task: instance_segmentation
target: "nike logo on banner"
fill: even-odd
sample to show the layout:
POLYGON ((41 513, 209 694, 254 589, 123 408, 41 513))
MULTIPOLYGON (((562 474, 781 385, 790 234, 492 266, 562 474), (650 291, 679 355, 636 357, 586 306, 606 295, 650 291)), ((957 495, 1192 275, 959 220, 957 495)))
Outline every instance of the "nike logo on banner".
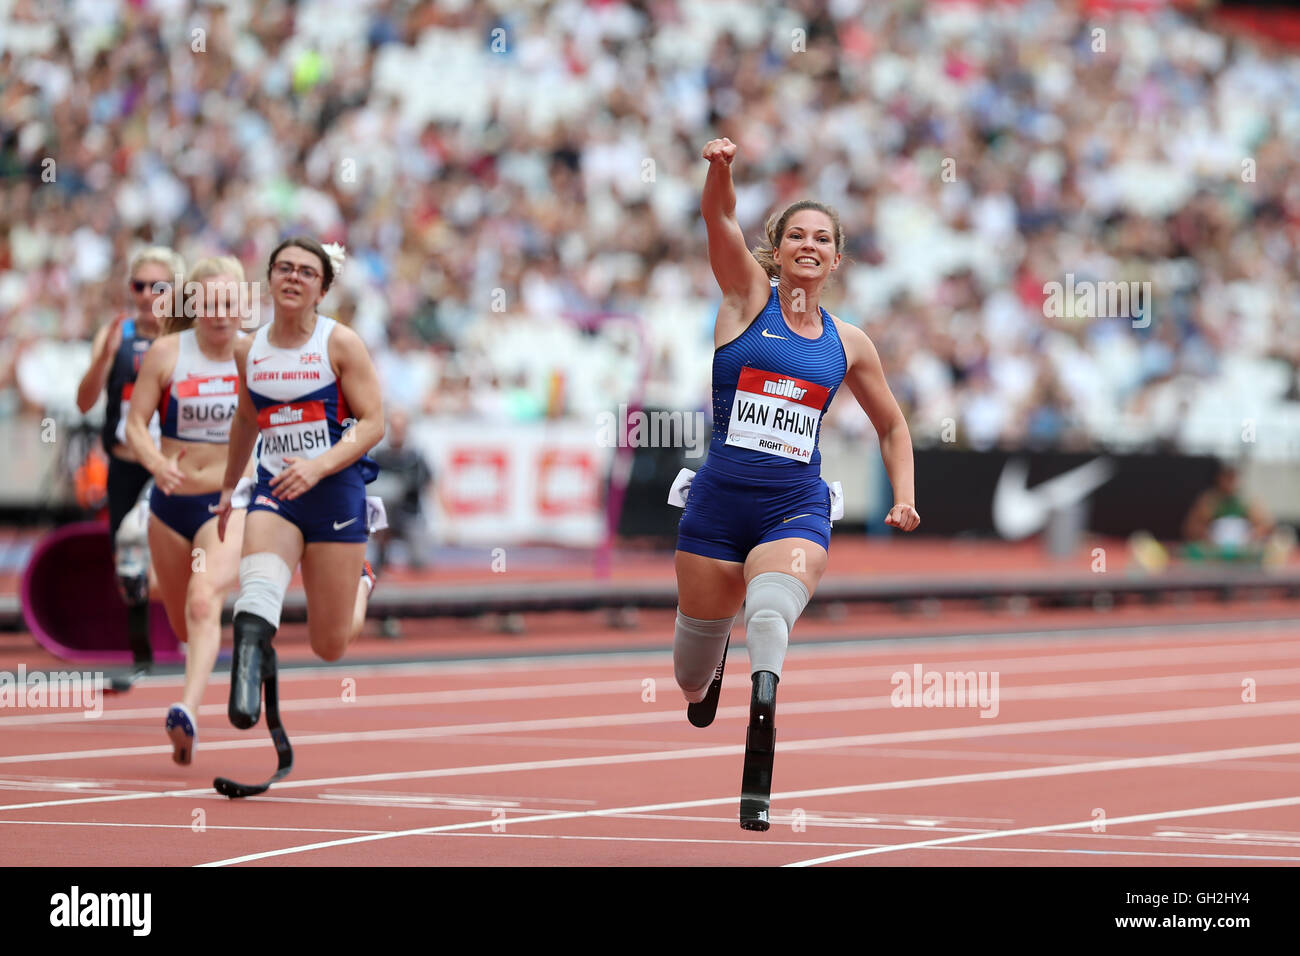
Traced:
POLYGON ((798 518, 812 516, 812 513, 803 513, 805 514, 796 515, 789 518, 783 519, 783 523, 787 523, 798 518))
POLYGON ((333 522, 333 529, 337 531, 342 529, 353 523, 358 519, 355 517, 344 522, 333 522))
POLYGON ((787 340, 787 338, 770 333, 767 329, 763 329, 761 333, 763 337, 783 340, 787 340))
POLYGON ((1023 459, 1009 459, 998 479, 993 498, 993 525, 999 535, 1010 540, 1019 540, 1044 528, 1052 511, 1067 508, 1082 502, 1094 491, 1112 478, 1116 467, 1106 458, 1099 458, 1038 484, 1033 490, 1027 487, 1028 463, 1023 459))

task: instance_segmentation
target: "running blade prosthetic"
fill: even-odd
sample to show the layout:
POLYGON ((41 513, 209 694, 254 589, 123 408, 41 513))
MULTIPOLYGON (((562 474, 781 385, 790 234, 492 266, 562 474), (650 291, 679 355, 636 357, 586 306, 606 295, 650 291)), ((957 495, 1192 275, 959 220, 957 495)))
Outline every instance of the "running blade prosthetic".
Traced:
POLYGON ((262 682, 265 688, 266 719, 277 754, 278 762, 277 770, 266 782, 259 784, 244 784, 220 776, 214 780, 214 787, 218 793, 233 799, 257 795, 265 792, 270 786, 286 777, 292 769, 293 757, 290 742, 282 725, 278 705, 278 684, 275 651, 268 643, 262 650, 261 665, 262 682))
POLYGON ((740 826, 745 830, 765 831, 769 829, 770 798, 775 745, 774 717, 776 689, 779 678, 771 671, 760 671, 753 675, 749 725, 747 733, 740 806, 740 826))

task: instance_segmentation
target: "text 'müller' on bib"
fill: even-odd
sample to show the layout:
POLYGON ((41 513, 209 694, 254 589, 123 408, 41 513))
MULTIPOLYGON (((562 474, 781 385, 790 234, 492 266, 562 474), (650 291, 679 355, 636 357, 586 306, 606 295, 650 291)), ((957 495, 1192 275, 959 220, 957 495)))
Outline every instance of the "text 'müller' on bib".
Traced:
POLYGON ((285 468, 284 457, 315 458, 327 451, 331 445, 324 402, 313 400, 266 407, 258 414, 262 440, 261 465, 273 476, 278 474, 285 468))
POLYGON ((726 445, 746 448, 801 462, 809 462, 815 450, 818 425, 829 391, 826 387, 786 375, 745 367, 740 374, 732 407, 726 445))
POLYGON ((189 378, 176 383, 174 390, 179 407, 177 418, 177 437, 184 440, 223 443, 228 441, 230 423, 238 407, 238 375, 209 375, 189 378))

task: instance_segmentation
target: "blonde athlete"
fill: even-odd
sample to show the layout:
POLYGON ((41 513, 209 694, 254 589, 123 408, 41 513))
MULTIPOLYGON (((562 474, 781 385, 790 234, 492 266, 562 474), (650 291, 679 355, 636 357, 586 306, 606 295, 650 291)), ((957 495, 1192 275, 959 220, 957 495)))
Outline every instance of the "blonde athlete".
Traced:
MULTIPOLYGON (((245 280, 239 260, 229 256, 201 259, 187 278, 186 289, 193 292, 148 351, 137 377, 125 434, 136 459, 153 475, 154 485, 150 498, 149 545, 169 622, 181 641, 187 642, 186 675, 182 699, 169 709, 164 723, 178 764, 190 764, 197 737, 196 715, 220 647, 220 617, 225 595, 236 584, 244 519, 243 509, 232 513, 224 540, 218 538, 217 518, 210 511, 218 501, 226 466, 228 434, 238 403, 238 375, 233 352, 240 335, 238 284, 245 280), (155 446, 148 432, 148 419, 156 410, 161 422, 161 449, 155 446)), ((251 458, 245 457, 244 473, 251 474, 251 458)))

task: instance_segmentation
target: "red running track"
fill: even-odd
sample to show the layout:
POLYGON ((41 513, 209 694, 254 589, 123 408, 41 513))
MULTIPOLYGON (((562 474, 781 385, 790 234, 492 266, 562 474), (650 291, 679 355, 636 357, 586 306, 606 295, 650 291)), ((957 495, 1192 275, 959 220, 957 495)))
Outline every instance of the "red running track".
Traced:
POLYGON ((214 775, 260 781, 274 768, 274 754, 265 729, 238 732, 225 723, 226 676, 216 674, 202 709, 195 764, 174 766, 161 728, 165 707, 178 696, 179 677, 154 677, 126 696, 107 698, 99 720, 68 710, 0 711, 0 865, 552 865, 1218 865, 1300 864, 1300 631, 1291 622, 1108 630, 1096 636, 904 641, 792 647, 778 699, 773 825, 765 835, 738 829, 737 810, 748 696, 747 660, 735 641, 717 721, 705 731, 687 725, 666 649, 628 654, 309 669, 283 672, 284 718, 297 754, 294 774, 262 797, 230 802, 210 789, 214 775), (996 673, 998 694, 982 706, 895 707, 893 674, 921 671, 996 673))

